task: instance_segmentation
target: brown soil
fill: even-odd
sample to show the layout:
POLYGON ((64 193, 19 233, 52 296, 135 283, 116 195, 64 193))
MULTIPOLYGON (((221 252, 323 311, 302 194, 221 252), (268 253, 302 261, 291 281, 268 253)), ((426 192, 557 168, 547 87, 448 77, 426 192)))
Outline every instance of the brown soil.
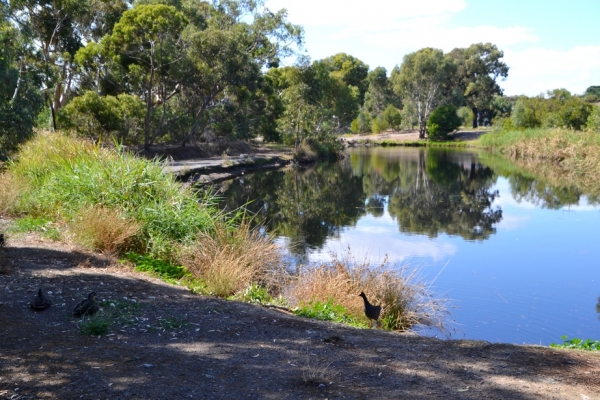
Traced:
POLYGON ((547 348, 461 340, 443 340, 378 330, 361 330, 338 324, 300 318, 275 309, 193 294, 184 288, 162 282, 118 264, 100 255, 87 253, 65 244, 43 240, 33 234, 20 238, 10 237, 6 248, 0 251, 0 265, 6 268, 0 277, 0 399, 176 399, 180 398, 217 399, 484 399, 600 399, 600 354, 547 348), (93 289, 104 304, 98 315, 111 320, 109 334, 99 337, 80 334, 80 320, 70 316, 72 308, 93 289), (45 311, 34 312, 27 306, 41 286, 54 304, 45 311))

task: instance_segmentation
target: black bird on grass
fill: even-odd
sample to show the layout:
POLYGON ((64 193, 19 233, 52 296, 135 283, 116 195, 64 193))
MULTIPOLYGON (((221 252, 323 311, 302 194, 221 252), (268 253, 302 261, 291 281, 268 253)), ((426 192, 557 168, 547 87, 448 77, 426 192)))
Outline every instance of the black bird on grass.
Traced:
POLYGON ((40 288, 37 295, 31 303, 30 301, 30 306, 33 310, 37 311, 41 311, 46 309, 50 307, 52 303, 49 299, 46 298, 42 292, 42 289, 40 288))
POLYGON ((364 292, 361 292, 359 296, 363 298, 364 302, 364 309, 366 317, 369 319, 370 327, 371 329, 373 325, 373 321, 375 321, 375 325, 377 328, 377 322, 381 312, 381 307, 370 304, 364 292))
POLYGON ((96 293, 92 291, 88 296, 87 300, 83 300, 77 304, 73 310, 73 316, 76 317, 86 316, 90 316, 96 313, 99 309, 97 301, 97 297, 96 293))

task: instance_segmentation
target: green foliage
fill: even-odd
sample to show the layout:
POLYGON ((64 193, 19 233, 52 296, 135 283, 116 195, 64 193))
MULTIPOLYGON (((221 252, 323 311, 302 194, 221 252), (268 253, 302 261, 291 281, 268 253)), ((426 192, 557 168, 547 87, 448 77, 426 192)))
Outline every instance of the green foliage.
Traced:
POLYGON ((157 161, 138 158, 128 153, 92 145, 88 142, 70 138, 60 133, 42 134, 26 144, 19 153, 18 161, 9 166, 9 171, 17 178, 27 183, 16 211, 52 219, 69 221, 82 209, 102 204, 141 224, 141 229, 134 239, 138 252, 166 255, 173 251, 173 244, 192 242, 200 231, 210 230, 219 214, 214 207, 211 195, 201 199, 189 189, 176 182, 174 177, 163 172, 163 165, 157 161))
POLYGON ((457 111, 457 114, 461 120, 462 121, 461 125, 466 127, 470 125, 468 124, 473 121, 474 115, 472 111, 469 107, 463 106, 464 107, 460 107, 457 111))
POLYGON ((568 336, 564 335, 560 337, 564 342, 561 344, 551 343, 549 347, 560 348, 565 348, 582 350, 593 351, 600 351, 600 341, 597 341, 590 339, 583 340, 578 338, 568 339, 567 341, 567 337, 568 336))
POLYGON ((433 140, 446 140, 449 133, 454 131, 459 128, 462 122, 461 118, 457 114, 456 107, 450 104, 443 105, 435 109, 430 115, 427 122, 428 139, 433 140))
POLYGON ((162 278, 168 278, 178 280, 191 274, 182 266, 176 266, 166 261, 154 258, 148 255, 141 255, 133 253, 128 253, 125 257, 136 265, 135 269, 138 271, 149 272, 162 278))
POLYGON ((158 320, 159 327, 164 331, 169 331, 184 328, 190 325, 186 319, 182 317, 169 317, 165 318, 162 318, 158 320))
POLYGON ((387 121, 384 117, 385 116, 381 115, 381 114, 372 119, 371 126, 371 132, 377 134, 383 132, 389 128, 388 122, 387 121))
POLYGON ((32 69, 26 67, 25 50, 23 43, 19 43, 20 39, 19 32, 3 21, 2 15, 0 15, 0 161, 6 159, 21 144, 33 136, 33 128, 36 116, 42 105, 42 98, 36 86, 39 84, 36 74, 32 69))
POLYGON ((258 284, 253 282, 247 287, 245 289, 234 296, 230 299, 238 300, 246 302, 255 303, 267 304, 273 301, 273 299, 269 293, 268 288, 262 286, 258 284))
POLYGON ((144 104, 138 97, 126 94, 120 94, 116 96, 99 96, 95 91, 88 91, 72 100, 66 107, 62 109, 60 115, 61 125, 68 129, 72 129, 80 136, 100 142, 115 142, 128 145, 138 143, 143 136, 144 122, 144 104))
POLYGON ((37 232, 41 234, 48 239, 53 240, 60 240, 61 236, 61 231, 52 221, 45 218, 40 217, 26 216, 15 220, 13 225, 12 230, 16 232, 37 232))
POLYGON ((420 139, 425 137, 427 121, 431 112, 442 99, 442 87, 452 75, 456 69, 454 62, 439 49, 425 48, 405 56, 400 68, 395 68, 392 72, 392 79, 394 92, 404 99, 405 103, 410 102, 415 105, 419 129, 420 139))
POLYGON ((109 321, 102 315, 97 314, 91 317, 83 319, 80 324, 80 333, 85 335, 98 336, 106 335, 109 331, 109 321))
POLYGON ((360 60, 352 56, 345 53, 340 53, 326 58, 321 61, 329 68, 332 76, 342 80, 346 85, 356 87, 359 91, 359 102, 362 103, 367 87, 367 78, 369 66, 360 60))
POLYGON ((600 86, 591 86, 587 88, 585 92, 585 95, 594 95, 600 97, 600 86))
POLYGON ((402 121, 402 117, 399 111, 394 105, 390 104, 385 109, 382 114, 384 120, 388 126, 390 128, 394 131, 397 131, 401 129, 402 121))
POLYGON ((587 124, 587 128, 588 130, 593 132, 600 133, 600 107, 596 106, 598 107, 594 107, 588 118, 587 124))
POLYGON ((391 81, 388 79, 386 69, 382 67, 377 67, 375 70, 371 71, 367 77, 368 87, 365 97, 363 108, 372 115, 377 115, 381 113, 390 105, 399 106, 399 98, 393 93, 391 81))
POLYGON ((334 304, 332 299, 324 303, 318 301, 309 303, 293 310, 294 314, 305 317, 326 321, 334 321, 358 327, 366 327, 367 325, 362 321, 356 319, 348 315, 347 311, 343 306, 334 304))

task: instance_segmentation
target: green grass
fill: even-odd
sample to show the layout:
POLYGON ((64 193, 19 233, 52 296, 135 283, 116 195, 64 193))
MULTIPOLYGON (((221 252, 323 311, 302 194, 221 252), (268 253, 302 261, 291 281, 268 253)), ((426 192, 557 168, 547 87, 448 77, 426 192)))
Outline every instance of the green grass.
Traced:
POLYGON ((251 283, 247 288, 233 296, 228 297, 231 300, 237 300, 250 303, 268 304, 273 302, 273 299, 269 292, 268 288, 261 286, 256 283, 251 283))
POLYGON ((173 176, 163 173, 163 164, 159 161, 140 158, 121 150, 103 148, 86 141, 78 140, 58 132, 40 134, 23 146, 14 162, 9 164, 7 171, 18 180, 24 189, 12 211, 16 214, 25 214, 33 218, 42 217, 47 220, 57 222, 69 222, 83 209, 99 205, 118 210, 126 217, 139 222, 141 228, 135 239, 138 252, 169 256, 174 243, 192 243, 200 231, 210 230, 216 220, 222 217, 215 204, 214 198, 210 193, 200 198, 196 193, 177 182, 173 176))
POLYGON ((293 310, 294 314, 305 317, 315 319, 326 321, 334 321, 361 328, 365 328, 368 326, 364 322, 350 316, 344 307, 333 303, 332 299, 324 303, 317 301, 302 306, 293 310))
POLYGON ((15 219, 10 231, 19 233, 32 232, 38 232, 48 239, 55 240, 61 240, 61 232, 59 228, 49 220, 45 218, 39 217, 26 216, 26 217, 15 219))
POLYGON ((99 304, 106 314, 108 319, 112 320, 112 322, 122 326, 129 326, 138 324, 137 316, 142 306, 137 302, 132 300, 118 299, 114 300, 110 299, 99 302, 99 304))
POLYGON ((188 321, 181 317, 166 317, 168 318, 159 319, 158 322, 160 328, 164 331, 168 331, 187 327, 190 325, 188 321))
POLYGON ((106 335, 109 331, 109 321, 104 316, 100 315, 95 315, 89 318, 85 318, 81 321, 80 328, 80 333, 85 335, 98 336, 106 335))
POLYGON ((566 335, 560 336, 563 341, 563 344, 550 343, 550 347, 557 348, 563 348, 584 350, 591 351, 600 351, 600 341, 597 341, 590 339, 583 340, 578 338, 568 339, 566 335))

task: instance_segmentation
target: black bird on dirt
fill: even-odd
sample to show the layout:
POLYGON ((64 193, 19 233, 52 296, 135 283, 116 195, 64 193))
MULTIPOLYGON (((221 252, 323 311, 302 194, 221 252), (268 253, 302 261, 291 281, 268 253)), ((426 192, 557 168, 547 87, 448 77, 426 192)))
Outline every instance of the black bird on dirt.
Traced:
POLYGON ((41 311, 46 309, 50 307, 52 303, 50 300, 45 297, 43 293, 41 287, 38 291, 37 295, 31 303, 30 301, 30 306, 33 310, 37 311, 41 311))
POLYGON ((4 234, 1 234, 0 232, 0 248, 3 248, 5 245, 5 238, 4 234))
POLYGON ((86 316, 90 316, 96 313, 99 309, 97 301, 97 297, 96 293, 92 291, 88 296, 87 300, 83 300, 77 304, 73 310, 73 316, 76 317, 86 316))
POLYGON ((373 321, 375 321, 375 325, 377 328, 377 322, 379 318, 381 311, 381 307, 370 304, 364 292, 361 292, 359 296, 363 298, 364 302, 364 309, 366 317, 369 319, 370 327, 371 329, 373 325, 373 321))

